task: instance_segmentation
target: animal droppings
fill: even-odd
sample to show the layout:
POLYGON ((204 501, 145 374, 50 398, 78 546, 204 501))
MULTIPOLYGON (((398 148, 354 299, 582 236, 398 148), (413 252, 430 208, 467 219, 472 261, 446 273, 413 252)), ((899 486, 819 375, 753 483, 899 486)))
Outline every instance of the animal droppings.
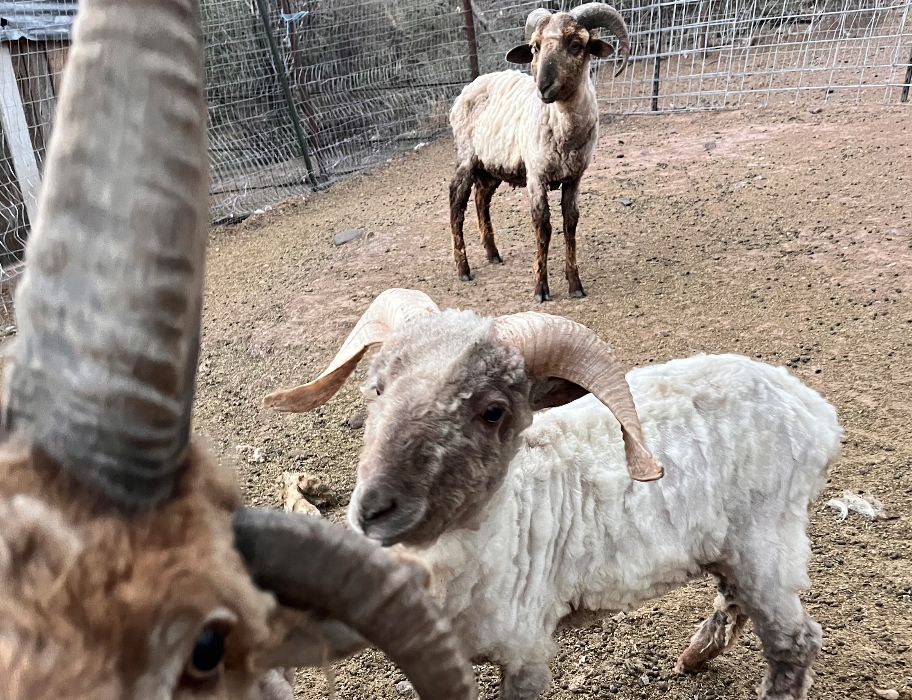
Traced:
POLYGON ((360 238, 363 233, 363 229, 348 229, 336 234, 333 239, 333 245, 340 246, 360 238))

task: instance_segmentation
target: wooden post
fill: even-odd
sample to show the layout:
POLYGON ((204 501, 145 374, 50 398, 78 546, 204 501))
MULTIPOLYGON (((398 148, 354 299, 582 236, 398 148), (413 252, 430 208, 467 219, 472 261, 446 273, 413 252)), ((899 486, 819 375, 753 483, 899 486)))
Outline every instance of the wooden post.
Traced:
POLYGON ((473 80, 479 77, 479 69, 476 38, 474 22, 474 16, 471 3, 471 0, 462 0, 464 19, 464 26, 468 45, 469 59, 471 78, 473 80))
POLYGON ((40 176, 36 158, 29 134, 29 130, 13 67, 11 54, 7 43, 0 43, 0 117, 9 148, 24 204, 31 226, 36 224, 38 211, 37 202, 40 185, 40 176))
POLYGON ((908 65, 905 77, 905 83, 901 95, 901 102, 904 103, 908 101, 910 87, 910 83, 912 83, 912 49, 910 53, 908 65))

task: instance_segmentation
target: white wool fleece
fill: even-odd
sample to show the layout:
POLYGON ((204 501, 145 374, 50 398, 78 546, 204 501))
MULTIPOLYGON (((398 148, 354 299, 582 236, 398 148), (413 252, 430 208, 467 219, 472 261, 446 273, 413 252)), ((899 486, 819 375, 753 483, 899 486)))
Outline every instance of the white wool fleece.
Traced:
POLYGON ((527 173, 546 173, 551 181, 579 177, 591 163, 598 137, 598 111, 595 88, 587 77, 572 100, 548 105, 542 103, 532 76, 518 71, 512 70, 483 75, 465 87, 451 109, 450 120, 457 149, 457 163, 470 162, 473 156, 491 173, 516 173, 524 167, 527 173))
POLYGON ((676 587, 716 562, 746 574, 748 569, 776 577, 782 588, 793 590, 809 586, 805 566, 811 550, 805 533, 808 504, 824 485, 829 465, 839 457, 842 435, 834 407, 788 372, 735 355, 698 356, 630 371, 627 376, 649 448, 665 467, 665 478, 651 483, 633 482, 627 474, 619 425, 607 408, 590 395, 565 406, 539 413, 524 434, 525 444, 510 464, 508 476, 490 505, 479 528, 450 531, 428 547, 413 549, 433 570, 435 591, 470 655, 489 659, 514 670, 526 664, 547 663, 556 649, 551 637, 559 620, 574 609, 627 611, 676 587))

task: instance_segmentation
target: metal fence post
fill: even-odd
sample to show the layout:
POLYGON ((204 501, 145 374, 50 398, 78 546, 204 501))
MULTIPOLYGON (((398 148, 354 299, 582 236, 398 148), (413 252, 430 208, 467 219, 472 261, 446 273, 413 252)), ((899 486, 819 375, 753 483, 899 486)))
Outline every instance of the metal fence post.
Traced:
POLYGON ((912 83, 912 51, 911 49, 905 79, 905 83, 901 95, 901 102, 904 103, 908 101, 910 87, 910 83, 912 83))
POLYGON ((658 25, 656 45, 656 55, 654 63, 653 88, 652 95, 651 111, 658 112, 658 104, 660 77, 662 36, 663 22, 663 10, 661 0, 658 0, 658 25))
POLYGON ((315 191, 318 187, 315 178, 306 139, 299 119, 288 81, 284 63, 281 58, 272 30, 271 23, 266 5, 266 0, 257 0, 257 3, 273 60, 274 66, 282 87, 286 104, 300 150, 307 169, 308 182, 315 191))
POLYGON ((479 77, 479 69, 476 38, 474 22, 474 17, 471 0, 462 0, 464 22, 464 26, 468 44, 469 58, 471 78, 473 80, 479 77))

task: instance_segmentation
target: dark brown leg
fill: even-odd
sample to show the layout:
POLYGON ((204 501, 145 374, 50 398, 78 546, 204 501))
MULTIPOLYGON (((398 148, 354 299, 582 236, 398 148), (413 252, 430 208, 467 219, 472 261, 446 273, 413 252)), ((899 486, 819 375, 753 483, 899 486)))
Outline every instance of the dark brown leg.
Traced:
POLYGON ((451 227, 454 259, 457 266, 457 276, 464 281, 471 281, 472 277, 467 259, 463 231, 465 213, 471 191, 473 180, 472 170, 468 168, 457 168, 450 185, 450 203, 451 227))
POLYGON ((528 186, 528 190, 530 197, 533 225, 536 242, 536 251, 534 264, 535 290, 535 299, 540 302, 551 301, 551 296, 549 290, 547 270, 547 261, 552 230, 550 222, 550 212, 548 202, 548 189, 546 184, 530 182, 528 186))
POLYGON ((494 193, 501 181, 485 173, 476 173, 475 200, 479 229, 481 237, 489 262, 498 264, 503 262, 495 243, 493 227, 490 216, 490 204, 494 193))
POLYGON ((571 297, 584 298, 586 294, 580 281, 576 255, 576 232, 579 215, 578 200, 580 185, 578 181, 563 184, 561 201, 563 220, 563 227, 566 249, 566 264, 565 273, 569 286, 569 293, 571 297))

